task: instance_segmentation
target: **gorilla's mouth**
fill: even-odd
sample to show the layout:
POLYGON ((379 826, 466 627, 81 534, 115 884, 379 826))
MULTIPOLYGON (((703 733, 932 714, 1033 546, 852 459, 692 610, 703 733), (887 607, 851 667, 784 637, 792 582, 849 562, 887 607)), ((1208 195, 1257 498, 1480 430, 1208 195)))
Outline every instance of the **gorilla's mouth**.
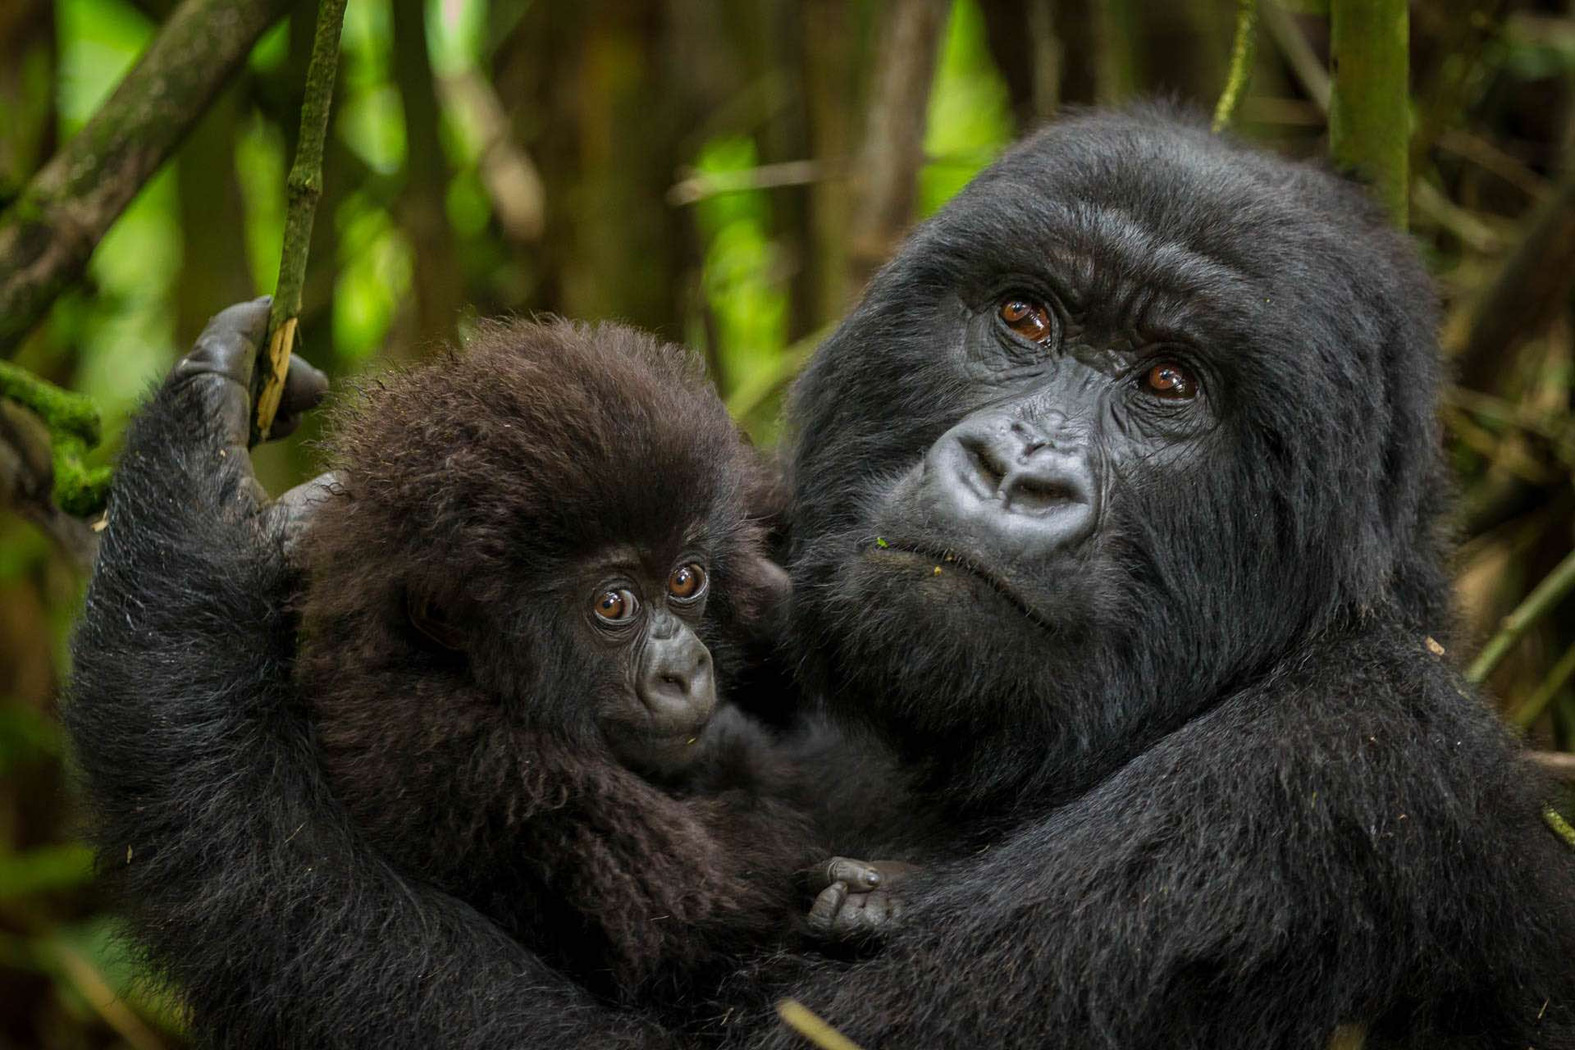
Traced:
POLYGON ((909 564, 918 563, 931 565, 936 576, 951 570, 958 570, 979 581, 1017 609, 1037 625, 1047 630, 1052 629, 1052 625, 1010 582, 986 566, 950 548, 903 539, 899 540, 880 537, 861 547, 861 553, 866 557, 876 561, 891 559, 909 564))

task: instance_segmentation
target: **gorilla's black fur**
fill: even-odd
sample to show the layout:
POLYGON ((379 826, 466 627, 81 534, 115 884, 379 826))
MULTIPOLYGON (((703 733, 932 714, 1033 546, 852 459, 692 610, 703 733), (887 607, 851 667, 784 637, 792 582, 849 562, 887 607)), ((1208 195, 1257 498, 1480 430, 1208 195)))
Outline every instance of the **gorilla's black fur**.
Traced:
MULTIPOLYGON (((1539 820, 1546 790, 1492 713, 1427 642, 1448 637, 1439 513, 1449 504, 1434 417, 1439 371, 1432 292, 1412 247, 1351 184, 1238 146, 1158 110, 1065 121, 1012 150, 914 235, 815 359, 796 391, 794 563, 797 636, 815 693, 837 714, 881 731, 958 834, 949 848, 906 851, 935 867, 906 887, 910 918, 877 959, 795 980, 791 993, 864 1046, 1323 1047, 1339 1024, 1365 1024, 1375 1045, 1575 1046, 1575 858, 1539 820), (1014 557, 1046 522, 1058 524, 1033 558, 1014 557), (1044 454, 1055 458, 1030 489, 1013 488, 1044 454)), ((904 853, 900 843, 853 843, 853 851, 904 853)))
MULTIPOLYGON (((763 960, 755 980, 785 989, 865 1046, 1325 1047, 1338 1025, 1365 1025, 1371 1045, 1575 1047, 1575 860, 1538 818, 1545 789, 1491 713, 1426 641, 1450 638, 1439 520, 1448 502, 1433 416, 1439 374, 1431 293, 1413 252, 1356 190, 1327 175, 1251 152, 1159 111, 1069 120, 1017 147, 918 232, 812 364, 796 395, 795 628, 811 693, 840 717, 884 738, 909 771, 910 805, 890 810, 830 781, 826 793, 864 805, 872 830, 833 843, 842 852, 920 861, 931 869, 906 883, 907 921, 875 956, 848 963, 798 956, 763 960), (1014 510, 1017 468, 957 428, 998 417, 1024 423, 1024 461, 1050 447, 1070 474, 1042 477, 1014 510), (1035 507, 1080 538, 1011 558, 999 516, 1035 507), (1056 306, 1047 337, 1026 342, 999 326, 1023 301, 1056 306), (960 518, 937 463, 971 463, 978 514, 960 518), (1201 396, 1159 405, 1161 364, 1198 380, 1201 396), (982 453, 972 461, 931 455, 950 442, 982 453)), ((334 805, 287 686, 292 642, 278 550, 235 505, 237 482, 214 464, 214 435, 186 433, 188 390, 167 388, 133 429, 109 533, 79 641, 72 728, 104 822, 104 855, 126 865, 146 941, 203 995, 204 1011, 233 1042, 332 1045, 592 1046, 656 1040, 659 1032, 597 1006, 453 898, 399 876, 363 845, 334 805)), ((739 1042, 792 1045, 770 1017, 734 1026, 739 1042)))

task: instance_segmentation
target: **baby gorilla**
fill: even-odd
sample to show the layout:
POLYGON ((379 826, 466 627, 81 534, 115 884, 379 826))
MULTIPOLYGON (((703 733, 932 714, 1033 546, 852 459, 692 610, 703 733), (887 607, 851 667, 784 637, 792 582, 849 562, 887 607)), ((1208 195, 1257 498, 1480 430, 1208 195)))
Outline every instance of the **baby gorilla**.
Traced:
POLYGON ((668 998, 749 945, 786 937, 802 910, 795 874, 817 858, 808 820, 793 799, 794 768, 745 715, 716 701, 747 647, 763 642, 787 579, 764 555, 765 518, 774 511, 778 481, 743 440, 699 368, 685 353, 625 327, 559 324, 489 326, 464 350, 377 382, 336 419, 335 480, 300 542, 308 577, 297 675, 317 728, 321 759, 337 796, 388 859, 464 899, 594 991, 618 1000, 668 998))

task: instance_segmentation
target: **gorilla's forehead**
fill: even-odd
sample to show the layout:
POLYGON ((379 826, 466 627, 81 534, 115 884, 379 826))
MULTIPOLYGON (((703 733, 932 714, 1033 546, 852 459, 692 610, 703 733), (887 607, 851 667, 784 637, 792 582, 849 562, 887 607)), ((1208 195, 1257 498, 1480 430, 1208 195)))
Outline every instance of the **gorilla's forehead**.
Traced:
POLYGON ((1138 116, 1079 121, 1048 129, 1014 149, 976 179, 914 239, 928 266, 947 269, 952 283, 986 282, 1013 271, 1061 282, 1057 293, 1107 301, 1135 288, 1225 300, 1332 282, 1342 284, 1362 267, 1361 231, 1349 221, 1351 196, 1332 176, 1237 147, 1193 126, 1138 116))

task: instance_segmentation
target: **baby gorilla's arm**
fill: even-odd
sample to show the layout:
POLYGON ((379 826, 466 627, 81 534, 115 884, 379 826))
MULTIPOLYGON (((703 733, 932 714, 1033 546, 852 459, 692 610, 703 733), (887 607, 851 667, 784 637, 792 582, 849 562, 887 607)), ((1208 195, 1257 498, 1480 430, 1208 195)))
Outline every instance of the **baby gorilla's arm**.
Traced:
MULTIPOLYGON (((269 303, 260 299, 220 313, 129 428, 102 548, 73 645, 74 672, 64 713, 90 802, 101 865, 117 890, 133 934, 164 975, 174 978, 190 1008, 193 1029, 203 1044, 293 1047, 649 1047, 663 1044, 664 1034, 630 1014, 605 1008, 457 899, 394 871, 356 832, 329 790, 291 678, 296 640, 290 606, 296 582, 282 555, 298 503, 268 505, 251 471, 246 445, 251 371, 266 323, 269 303)), ((297 359, 291 364, 283 412, 303 411, 322 393, 321 376, 297 359)))

